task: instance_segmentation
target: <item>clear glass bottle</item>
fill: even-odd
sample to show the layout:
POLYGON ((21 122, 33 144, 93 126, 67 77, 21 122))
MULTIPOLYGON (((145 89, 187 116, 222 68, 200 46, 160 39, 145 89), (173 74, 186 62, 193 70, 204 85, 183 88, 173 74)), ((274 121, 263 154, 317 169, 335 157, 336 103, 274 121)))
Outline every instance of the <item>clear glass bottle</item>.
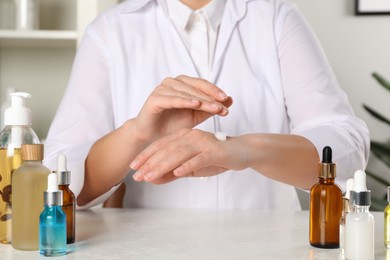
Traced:
POLYGON ((336 165, 332 161, 332 149, 327 145, 323 150, 323 155, 322 162, 319 163, 319 182, 312 186, 310 193, 309 228, 309 238, 311 246, 322 248, 339 248, 339 228, 342 211, 342 190, 335 184, 336 170, 336 165))
POLYGON ((340 231, 339 242, 341 254, 343 256, 345 255, 346 231, 345 233, 346 227, 346 217, 347 215, 350 211, 350 192, 353 188, 354 183, 354 179, 350 178, 349 180, 348 178, 346 185, 346 190, 343 199, 343 206, 342 215, 340 221, 340 231))
POLYGON ((39 217, 42 210, 42 206, 44 202, 42 194, 47 188, 47 178, 51 171, 42 164, 43 154, 43 144, 22 144, 22 156, 23 164, 17 169, 15 171, 12 177, 13 196, 12 235, 12 245, 15 249, 22 250, 39 250, 39 217))
POLYGON ((75 242, 75 223, 76 219, 75 215, 76 209, 76 199, 74 193, 69 189, 70 181, 70 171, 67 170, 67 163, 65 155, 59 155, 57 159, 57 169, 53 172, 57 174, 59 182, 59 188, 63 193, 63 202, 62 209, 65 213, 67 218, 67 244, 71 244, 75 242))
POLYGON ((31 110, 25 106, 25 99, 30 98, 31 94, 21 92, 10 93, 11 99, 11 106, 5 110, 4 117, 5 128, 0 133, 0 243, 11 243, 12 239, 12 209, 13 193, 11 183, 11 177, 16 169, 22 164, 21 151, 21 144, 34 144, 39 143, 39 139, 31 127, 32 122, 31 117, 31 110))
POLYGON ((66 216, 61 207, 62 205, 62 191, 58 189, 58 185, 57 174, 51 173, 48 177, 48 189, 44 193, 44 209, 40 215, 39 224, 39 244, 40 254, 46 256, 59 256, 67 254, 66 239, 66 216))
POLYGON ((384 243, 386 248, 390 249, 390 186, 388 186, 387 189, 387 200, 389 204, 388 204, 384 210, 384 243))

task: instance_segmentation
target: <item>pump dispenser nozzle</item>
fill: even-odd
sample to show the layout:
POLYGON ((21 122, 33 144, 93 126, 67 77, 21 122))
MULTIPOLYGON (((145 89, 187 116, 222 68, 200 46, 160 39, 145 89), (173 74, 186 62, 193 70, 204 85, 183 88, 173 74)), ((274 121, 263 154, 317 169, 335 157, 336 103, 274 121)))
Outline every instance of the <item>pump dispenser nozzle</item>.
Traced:
POLYGON ((15 93, 10 93, 11 99, 11 107, 7 108, 5 112, 4 124, 7 125, 32 125, 32 121, 31 110, 27 107, 25 105, 25 101, 26 99, 31 98, 31 94, 24 92, 13 92, 15 93))

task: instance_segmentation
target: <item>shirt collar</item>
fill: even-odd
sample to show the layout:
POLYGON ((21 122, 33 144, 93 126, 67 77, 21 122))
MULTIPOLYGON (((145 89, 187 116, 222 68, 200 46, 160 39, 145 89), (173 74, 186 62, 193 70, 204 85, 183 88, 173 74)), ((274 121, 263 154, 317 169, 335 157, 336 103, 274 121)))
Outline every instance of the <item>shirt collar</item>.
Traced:
MULTIPOLYGON (((166 0, 169 17, 174 21, 176 25, 184 30, 189 21, 190 17, 193 12, 193 10, 178 0, 166 0)), ((216 31, 221 22, 225 4, 226 0, 213 0, 201 9, 206 18, 208 19, 213 30, 216 31)))

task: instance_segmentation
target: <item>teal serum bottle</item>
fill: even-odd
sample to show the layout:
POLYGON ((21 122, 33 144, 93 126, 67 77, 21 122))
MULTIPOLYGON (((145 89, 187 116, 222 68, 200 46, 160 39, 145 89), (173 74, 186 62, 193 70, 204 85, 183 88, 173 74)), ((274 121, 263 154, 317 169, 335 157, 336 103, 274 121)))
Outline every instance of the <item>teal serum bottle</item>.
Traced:
POLYGON ((63 194, 58 188, 58 181, 57 174, 51 173, 48 177, 48 189, 44 193, 44 209, 40 216, 39 229, 39 238, 40 254, 46 256, 56 256, 65 255, 67 252, 67 244, 66 240, 67 236, 66 231, 66 217, 65 213, 61 209, 63 198, 63 194))

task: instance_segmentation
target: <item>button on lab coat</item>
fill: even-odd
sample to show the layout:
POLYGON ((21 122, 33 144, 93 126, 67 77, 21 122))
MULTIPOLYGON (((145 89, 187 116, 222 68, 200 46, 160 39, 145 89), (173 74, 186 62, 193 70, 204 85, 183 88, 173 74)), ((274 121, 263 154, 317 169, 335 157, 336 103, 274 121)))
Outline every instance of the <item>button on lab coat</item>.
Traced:
MULTIPOLYGON (((213 117, 197 127, 208 132, 223 131, 232 136, 253 133, 297 134, 308 138, 320 152, 326 144, 332 147, 334 161, 338 166, 337 182, 342 186, 347 178, 351 177, 356 169, 365 169, 368 153, 369 134, 366 125, 359 119, 355 117, 345 94, 339 86, 316 38, 300 13, 293 4, 275 0, 227 0, 221 23, 211 71, 207 79, 220 87, 233 98, 234 102, 227 117, 213 117)), ((98 139, 137 115, 148 96, 165 77, 175 77, 179 75, 198 76, 186 47, 166 13, 166 8, 163 1, 147 0, 125 1, 100 15, 87 29, 78 51, 68 86, 47 138, 45 160, 46 165, 55 169, 55 158, 60 152, 68 156, 68 167, 72 172, 71 187, 76 194, 80 192, 84 179, 84 161, 92 144, 98 139)), ((197 178, 183 178, 165 185, 133 182, 130 171, 125 181, 127 189, 124 202, 125 207, 175 208, 270 209, 296 210, 300 208, 295 188, 268 178, 250 168, 240 171, 229 171, 205 180, 197 178)), ((90 205, 102 202, 115 188, 95 200, 90 205)), ((294 171, 283 174, 295 175, 294 171)))

